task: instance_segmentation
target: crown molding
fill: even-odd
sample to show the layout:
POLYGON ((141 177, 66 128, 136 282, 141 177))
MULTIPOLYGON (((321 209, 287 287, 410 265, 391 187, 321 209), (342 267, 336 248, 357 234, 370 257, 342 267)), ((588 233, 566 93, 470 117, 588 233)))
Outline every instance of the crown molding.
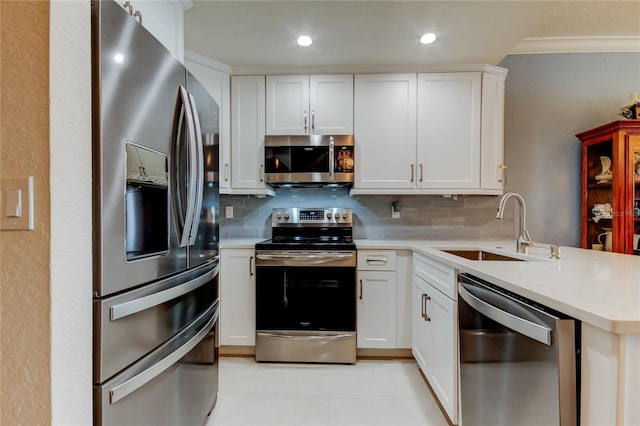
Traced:
POLYGON ((517 45, 510 54, 533 54, 556 53, 592 53, 615 52, 640 52, 640 36, 586 36, 584 37, 542 37, 526 38, 517 45))
POLYGON ((371 64, 369 65, 337 65, 315 66, 238 66, 232 68, 233 75, 280 75, 303 74, 358 74, 389 73, 454 72, 488 72, 501 75, 506 76, 508 70, 497 66, 485 64, 381 64, 379 65, 371 64))
POLYGON ((189 50, 185 50, 184 55, 185 61, 189 61, 203 66, 228 75, 232 75, 232 68, 228 65, 205 56, 189 50))

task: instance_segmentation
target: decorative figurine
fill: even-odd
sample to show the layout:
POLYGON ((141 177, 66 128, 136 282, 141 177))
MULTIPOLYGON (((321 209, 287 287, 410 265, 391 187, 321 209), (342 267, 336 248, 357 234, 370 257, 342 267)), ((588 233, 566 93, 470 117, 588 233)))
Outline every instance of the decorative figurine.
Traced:
POLYGON ((606 156, 601 156, 600 159, 602 167, 601 173, 595 176, 595 180, 599 183, 604 183, 612 181, 611 159, 606 156))

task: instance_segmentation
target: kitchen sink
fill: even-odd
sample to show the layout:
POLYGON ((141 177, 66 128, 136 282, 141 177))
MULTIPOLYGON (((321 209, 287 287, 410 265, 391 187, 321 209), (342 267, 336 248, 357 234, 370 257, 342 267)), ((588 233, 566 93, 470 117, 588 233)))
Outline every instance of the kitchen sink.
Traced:
POLYGON ((480 261, 524 261, 524 259, 513 257, 506 255, 490 252, 478 249, 441 249, 441 251, 471 260, 480 261))

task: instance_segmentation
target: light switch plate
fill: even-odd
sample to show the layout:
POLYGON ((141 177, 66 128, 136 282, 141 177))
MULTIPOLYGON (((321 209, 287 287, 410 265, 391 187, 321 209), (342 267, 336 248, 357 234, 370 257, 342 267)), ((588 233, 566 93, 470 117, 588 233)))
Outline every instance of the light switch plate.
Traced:
POLYGON ((228 218, 233 218, 233 206, 225 206, 225 217, 228 218))
POLYGON ((33 184, 33 176, 23 178, 4 178, 0 180, 0 191, 1 195, 0 214, 0 230, 6 231, 9 230, 34 230, 34 207, 33 184), (17 211, 19 207, 20 217, 7 217, 7 211, 17 211), (11 206, 7 204, 9 202, 14 203, 19 202, 20 206, 11 206), (15 194, 19 190, 20 197, 12 196, 8 194, 15 194))

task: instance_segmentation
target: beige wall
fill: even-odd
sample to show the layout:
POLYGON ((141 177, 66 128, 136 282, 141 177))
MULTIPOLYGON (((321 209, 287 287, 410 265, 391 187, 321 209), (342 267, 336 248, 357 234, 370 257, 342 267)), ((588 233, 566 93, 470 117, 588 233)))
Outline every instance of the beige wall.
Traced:
POLYGON ((34 176, 35 231, 0 232, 0 424, 49 424, 51 418, 50 375, 50 248, 49 149, 49 1, 0 1, 0 174, 2 178, 34 176))

